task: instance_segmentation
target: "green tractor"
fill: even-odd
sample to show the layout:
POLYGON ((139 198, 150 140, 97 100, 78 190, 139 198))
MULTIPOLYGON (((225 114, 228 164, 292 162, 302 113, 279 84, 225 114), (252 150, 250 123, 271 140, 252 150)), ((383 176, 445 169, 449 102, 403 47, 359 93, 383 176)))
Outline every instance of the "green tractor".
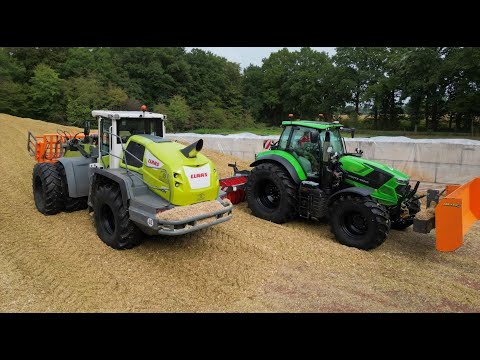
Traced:
POLYGON ((37 161, 33 170, 33 189, 35 204, 38 210, 45 215, 53 215, 63 211, 69 212, 88 208, 94 219, 97 233, 101 240, 113 249, 130 249, 140 244, 143 234, 172 236, 185 234, 230 220, 232 216, 232 203, 224 199, 225 193, 220 190, 219 178, 214 163, 200 153, 204 142, 200 139, 187 147, 165 138, 165 115, 145 111, 144 106, 142 111, 118 111, 96 110, 91 112, 98 122, 98 134, 90 134, 89 121, 82 134, 59 133, 35 137, 29 132, 28 149, 37 161))
POLYGON ((358 149, 353 153, 347 153, 345 144, 340 131, 345 130, 341 124, 302 120, 282 122, 284 129, 278 142, 273 145, 271 149, 257 154, 256 161, 251 164, 253 168, 246 183, 246 199, 254 216, 277 223, 284 223, 296 217, 317 219, 328 218, 335 236, 341 244, 367 250, 375 248, 384 242, 391 228, 402 230, 412 225, 415 215, 420 209, 420 203, 416 194, 419 182, 412 189, 407 175, 383 164, 362 158, 362 151, 358 149))

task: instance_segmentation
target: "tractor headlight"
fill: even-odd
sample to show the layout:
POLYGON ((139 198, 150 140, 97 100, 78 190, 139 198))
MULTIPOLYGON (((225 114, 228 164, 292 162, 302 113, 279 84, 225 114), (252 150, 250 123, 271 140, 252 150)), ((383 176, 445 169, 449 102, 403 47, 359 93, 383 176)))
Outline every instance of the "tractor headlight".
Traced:
POLYGON ((404 196, 407 189, 407 186, 409 185, 401 185, 397 186, 395 190, 398 195, 404 196))

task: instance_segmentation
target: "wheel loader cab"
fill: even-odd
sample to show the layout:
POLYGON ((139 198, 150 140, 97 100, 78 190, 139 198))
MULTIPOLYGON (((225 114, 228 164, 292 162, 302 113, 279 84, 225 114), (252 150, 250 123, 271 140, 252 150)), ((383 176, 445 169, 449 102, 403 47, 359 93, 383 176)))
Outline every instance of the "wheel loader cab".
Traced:
POLYGON ((130 136, 142 134, 162 137, 165 133, 165 126, 164 121, 167 117, 166 115, 142 111, 123 111, 119 112, 99 110, 94 110, 91 115, 98 119, 99 139, 99 157, 98 162, 103 166, 109 168, 119 168, 123 150, 126 146, 130 136))

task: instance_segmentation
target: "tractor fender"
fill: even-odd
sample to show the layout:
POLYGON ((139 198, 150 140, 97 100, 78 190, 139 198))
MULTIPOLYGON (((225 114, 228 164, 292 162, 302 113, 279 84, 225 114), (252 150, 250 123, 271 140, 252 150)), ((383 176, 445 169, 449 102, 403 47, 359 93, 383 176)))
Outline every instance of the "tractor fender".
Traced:
POLYGON ((69 193, 68 195, 73 198, 88 196, 89 188, 89 164, 92 163, 92 159, 81 156, 79 157, 62 157, 57 160, 64 166, 66 177, 69 193))
POLYGON ((349 188, 343 189, 332 194, 328 199, 328 206, 329 206, 338 198, 343 194, 353 194, 362 196, 366 197, 371 195, 372 191, 371 189, 356 187, 351 187, 349 188))
POLYGON ((291 162, 284 158, 280 156, 276 155, 265 155, 267 156, 263 156, 258 160, 257 160, 250 164, 251 167, 253 167, 263 163, 277 163, 284 167, 288 172, 295 183, 298 184, 302 181, 301 180, 298 175, 297 172, 291 162))
POLYGON ((90 206, 92 205, 91 198, 95 196, 94 192, 95 188, 95 183, 101 180, 102 177, 110 180, 110 181, 118 184, 121 191, 122 199, 124 206, 128 209, 128 201, 133 197, 132 190, 132 182, 130 178, 121 174, 114 173, 106 169, 96 168, 91 168, 92 172, 91 177, 90 190, 88 202, 90 206))

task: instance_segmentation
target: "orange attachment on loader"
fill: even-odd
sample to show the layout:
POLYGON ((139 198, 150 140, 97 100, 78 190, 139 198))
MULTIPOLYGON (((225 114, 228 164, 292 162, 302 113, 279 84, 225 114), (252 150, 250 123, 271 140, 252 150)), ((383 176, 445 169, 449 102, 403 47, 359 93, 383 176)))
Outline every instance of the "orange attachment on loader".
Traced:
POLYGON ((463 243, 464 236, 471 226, 478 220, 480 220, 480 177, 477 177, 472 180, 462 185, 447 185, 446 195, 437 205, 435 211, 436 243, 437 250, 442 251, 453 251, 459 248, 463 243))
MULTIPOLYGON (((27 149, 32 156, 35 156, 36 161, 40 163, 47 162, 56 162, 63 154, 63 150, 62 145, 68 140, 73 137, 73 135, 67 134, 46 134, 38 136, 33 135, 29 130, 28 134, 28 138, 27 149)), ((81 139, 85 137, 83 133, 77 134, 76 138, 81 139)))

